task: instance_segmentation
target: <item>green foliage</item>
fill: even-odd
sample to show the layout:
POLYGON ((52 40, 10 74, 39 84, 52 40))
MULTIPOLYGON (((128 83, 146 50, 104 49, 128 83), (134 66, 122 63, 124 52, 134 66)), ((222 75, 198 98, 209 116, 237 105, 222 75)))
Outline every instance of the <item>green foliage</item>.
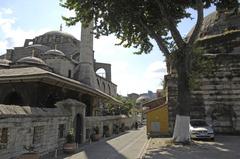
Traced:
POLYGON ((239 5, 239 4, 238 0, 213 0, 214 5, 215 4, 218 11, 222 11, 238 9, 239 5))
POLYGON ((198 89, 199 85, 200 85, 199 80, 199 78, 213 75, 215 68, 215 64, 213 60, 210 56, 205 55, 204 52, 201 47, 195 46, 192 52, 191 65, 191 70, 189 82, 191 90, 192 89, 198 89))
POLYGON ((99 130, 100 131, 98 126, 97 126, 93 128, 95 134, 99 134, 99 130))
MULTIPOLYGON (((63 1, 60 5, 71 10, 75 11, 76 15, 75 17, 63 17, 67 24, 68 25, 73 25, 80 21, 81 21, 84 26, 87 26, 92 20, 94 17, 94 32, 97 37, 104 35, 114 34, 120 41, 118 45, 122 45, 127 48, 131 47, 138 48, 138 54, 143 53, 149 53, 152 49, 153 46, 150 40, 153 32, 158 35, 162 36, 164 40, 164 45, 168 45, 171 38, 168 33, 168 29, 166 26, 166 17, 161 16, 160 10, 155 0, 147 1, 149 0, 119 0, 121 1, 113 0, 66 0, 63 4, 63 1), (145 28, 146 26, 152 31, 150 31, 145 28)), ((169 16, 174 17, 174 25, 176 25, 184 18, 190 18, 190 14, 186 10, 186 9, 195 5, 193 1, 166 0, 161 3, 166 5, 168 12, 169 16)))
POLYGON ((134 107, 135 103, 134 101, 130 100, 125 97, 118 95, 120 96, 115 97, 124 104, 120 105, 122 106, 117 106, 109 104, 106 106, 105 111, 105 115, 118 115, 123 114, 129 116, 127 115, 131 115, 132 112, 134 107))

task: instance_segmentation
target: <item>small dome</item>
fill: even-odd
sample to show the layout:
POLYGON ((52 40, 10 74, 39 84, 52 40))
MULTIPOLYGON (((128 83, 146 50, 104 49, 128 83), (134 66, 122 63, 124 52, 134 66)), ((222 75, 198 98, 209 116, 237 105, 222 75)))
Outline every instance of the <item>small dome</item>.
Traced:
POLYGON ((20 59, 17 61, 17 63, 30 64, 45 65, 47 64, 41 59, 36 57, 24 57, 20 59))
POLYGON ((59 50, 53 49, 54 50, 49 50, 44 53, 46 55, 50 55, 61 56, 65 56, 65 54, 63 52, 59 50))
POLYGON ((11 62, 12 64, 12 61, 5 59, 0 59, 0 65, 3 66, 9 66, 10 64, 11 62))
POLYGON ((139 104, 144 103, 151 100, 152 99, 148 96, 145 95, 141 96, 140 97, 136 99, 136 103, 139 104))
POLYGON ((50 49, 49 47, 44 45, 38 44, 32 44, 34 45, 30 45, 26 48, 32 48, 40 50, 43 52, 45 52, 50 49))

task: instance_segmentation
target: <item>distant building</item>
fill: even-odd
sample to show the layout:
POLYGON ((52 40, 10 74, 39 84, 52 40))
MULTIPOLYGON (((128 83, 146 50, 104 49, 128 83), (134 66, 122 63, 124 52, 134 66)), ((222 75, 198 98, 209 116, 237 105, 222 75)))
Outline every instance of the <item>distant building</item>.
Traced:
POLYGON ((139 96, 139 94, 135 93, 130 93, 132 94, 127 94, 127 98, 131 100, 136 101, 136 100, 139 96))

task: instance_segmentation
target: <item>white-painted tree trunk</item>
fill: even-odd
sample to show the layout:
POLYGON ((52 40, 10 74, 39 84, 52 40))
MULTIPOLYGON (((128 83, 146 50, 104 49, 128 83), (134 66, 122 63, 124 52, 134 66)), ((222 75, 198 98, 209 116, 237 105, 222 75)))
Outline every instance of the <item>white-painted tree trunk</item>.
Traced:
POLYGON ((173 139, 174 142, 186 143, 190 141, 190 135, 189 131, 190 117, 188 116, 184 116, 176 115, 175 126, 174 128, 173 139))

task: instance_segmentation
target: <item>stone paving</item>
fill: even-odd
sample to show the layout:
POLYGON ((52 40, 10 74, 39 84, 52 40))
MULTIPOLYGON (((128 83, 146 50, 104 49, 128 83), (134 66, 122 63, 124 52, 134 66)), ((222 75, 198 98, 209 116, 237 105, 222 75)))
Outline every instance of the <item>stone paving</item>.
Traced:
POLYGON ((151 140, 145 154, 142 158, 143 159, 239 159, 240 157, 240 136, 216 136, 216 138, 215 142, 203 141, 194 141, 189 145, 175 145, 171 142, 170 138, 157 138, 151 139, 151 140))

